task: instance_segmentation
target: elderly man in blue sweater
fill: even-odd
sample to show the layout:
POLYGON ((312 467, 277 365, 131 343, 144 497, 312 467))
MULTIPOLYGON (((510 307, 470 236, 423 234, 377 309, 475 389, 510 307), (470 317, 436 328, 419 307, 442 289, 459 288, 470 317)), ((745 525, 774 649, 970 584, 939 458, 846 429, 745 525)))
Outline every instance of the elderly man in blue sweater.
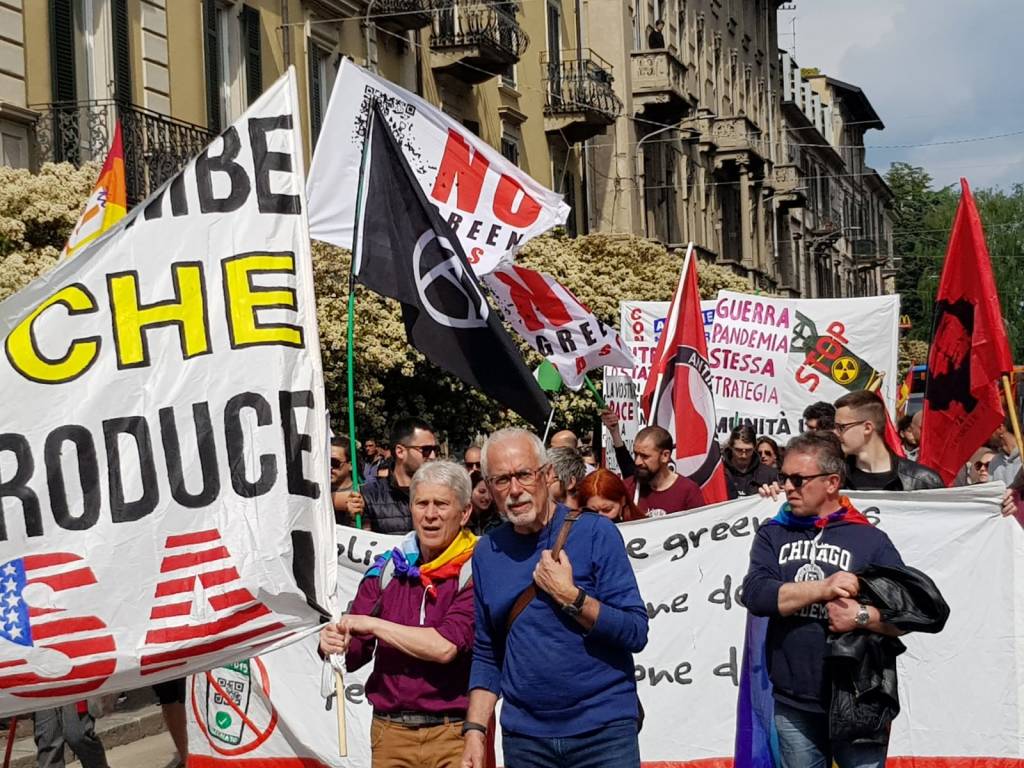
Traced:
POLYGON ((484 768, 487 727, 499 696, 504 698, 501 720, 505 764, 517 768, 628 768, 640 765, 637 731, 638 704, 632 655, 646 647, 649 620, 619 533, 609 519, 583 512, 569 527, 563 550, 553 557, 552 548, 570 512, 550 499, 547 486, 552 473, 543 444, 534 434, 517 428, 495 432, 482 447, 482 468, 498 507, 508 521, 479 540, 473 559, 476 623, 469 703, 464 729, 463 768, 484 768))

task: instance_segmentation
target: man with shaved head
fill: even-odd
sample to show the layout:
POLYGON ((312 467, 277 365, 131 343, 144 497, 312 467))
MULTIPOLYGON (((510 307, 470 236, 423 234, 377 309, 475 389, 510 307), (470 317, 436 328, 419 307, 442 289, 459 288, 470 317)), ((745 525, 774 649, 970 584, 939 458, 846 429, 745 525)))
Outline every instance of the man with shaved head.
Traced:
POLYGON ((561 430, 552 436, 549 443, 549 448, 570 448, 579 450, 579 441, 576 435, 570 430, 561 430))

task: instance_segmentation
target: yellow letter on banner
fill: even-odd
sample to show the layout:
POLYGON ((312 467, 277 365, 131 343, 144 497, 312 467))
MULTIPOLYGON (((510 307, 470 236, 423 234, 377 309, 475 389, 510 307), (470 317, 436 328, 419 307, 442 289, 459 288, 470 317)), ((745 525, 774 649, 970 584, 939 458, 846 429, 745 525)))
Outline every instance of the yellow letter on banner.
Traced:
POLYGON ((66 308, 69 316, 93 313, 97 308, 94 298, 82 284, 73 284, 65 287, 45 300, 13 329, 6 340, 6 353, 13 367, 26 378, 41 383, 61 383, 73 380, 86 371, 96 359, 100 345, 100 337, 96 336, 73 341, 64 357, 53 361, 43 356, 36 342, 33 325, 36 319, 52 305, 61 304, 66 308))
POLYGON ((253 285, 252 276, 259 274, 276 273, 295 274, 294 254, 288 253, 276 254, 243 254, 223 261, 225 293, 228 307, 228 318, 232 348, 272 344, 303 348, 303 332, 301 327, 284 323, 260 323, 257 318, 257 309, 297 309, 296 291, 292 288, 280 287, 275 288, 253 285))
POLYGON ((138 287, 138 274, 133 271, 109 275, 107 279, 114 326, 114 337, 119 369, 148 366, 150 359, 146 332, 152 328, 170 325, 178 326, 183 358, 187 359, 210 352, 211 344, 207 325, 205 289, 201 262, 172 263, 172 270, 175 294, 174 299, 147 305, 141 304, 138 287))

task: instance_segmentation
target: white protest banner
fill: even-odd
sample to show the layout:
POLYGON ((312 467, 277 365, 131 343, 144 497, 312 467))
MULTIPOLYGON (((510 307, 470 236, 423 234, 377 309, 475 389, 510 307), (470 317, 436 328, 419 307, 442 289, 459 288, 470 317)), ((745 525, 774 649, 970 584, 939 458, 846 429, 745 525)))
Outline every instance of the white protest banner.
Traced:
MULTIPOLYGON (((802 409, 820 399, 830 402, 865 383, 879 384, 887 405, 893 412, 898 384, 895 374, 898 355, 898 297, 890 296, 849 299, 771 299, 721 291, 718 299, 701 301, 711 368, 714 375, 718 438, 723 441, 737 424, 750 424, 758 435, 767 435, 783 445, 802 430, 802 409), (739 410, 734 395, 738 390, 766 393, 770 384, 770 399, 780 401, 766 412, 761 403, 743 401, 739 410), (748 346, 766 333, 789 352, 770 351, 770 343, 762 351, 748 346), (769 314, 776 319, 784 317, 791 329, 786 343, 778 326, 762 325, 769 314), (729 313, 736 314, 741 318, 733 322, 729 313), (762 324, 753 329, 755 316, 762 324), (766 366, 773 376, 764 375, 766 366)), ((605 368, 603 383, 605 400, 619 415, 624 440, 628 448, 641 425, 638 396, 643 389, 669 305, 665 302, 625 301, 620 303, 620 330, 635 359, 634 369, 605 368)), ((610 468, 616 469, 610 438, 605 431, 604 442, 610 468)))
POLYGON ((447 220, 477 275, 488 274, 531 238, 565 222, 570 209, 559 194, 549 191, 462 125, 417 96, 343 58, 311 165, 307 190, 310 203, 309 221, 311 237, 351 249, 362 147, 371 105, 376 99, 427 197, 447 220))
POLYGON ((633 367, 633 360, 619 333, 603 323, 567 289, 551 276, 515 265, 506 265, 486 276, 485 280, 496 300, 501 314, 533 349, 548 359, 556 367, 565 385, 576 392, 581 388, 586 371, 603 366, 633 367))
POLYGON ((880 388, 890 413, 895 411, 899 322, 899 295, 840 299, 780 299, 721 291, 715 303, 715 314, 707 349, 715 379, 716 407, 723 412, 777 418, 781 413, 791 419, 808 403, 821 400, 833 401, 849 391, 880 388))
POLYGON ((327 486, 325 403, 305 207, 301 133, 294 70, 290 70, 202 153, 104 237, 0 305, 0 329, 6 354, 0 361, 0 510, 0 594, 7 607, 0 629, 0 714, 4 716, 177 677, 280 644, 317 624, 320 606, 330 610, 335 588, 334 530, 327 486))
MULTIPOLYGON (((1000 517, 1001 483, 965 488, 907 493, 854 493, 851 500, 868 518, 888 533, 906 563, 933 577, 952 610, 944 631, 937 635, 910 634, 903 639, 908 649, 898 660, 902 712, 894 723, 889 764, 898 768, 967 768, 1024 766, 1024 532, 1014 519, 1000 517)), ((754 496, 737 501, 620 526, 651 621, 647 648, 635 657, 635 674, 646 717, 640 740, 642 763, 653 768, 731 766, 746 612, 738 601, 753 536, 759 526, 776 514, 778 504, 754 496)), ((293 735, 311 729, 335 737, 334 712, 326 712, 319 694, 320 661, 307 652, 317 678, 275 700, 278 730, 293 735)), ((339 527, 339 593, 351 598, 373 554, 399 539, 339 527)), ((340 763, 327 752, 303 766, 347 766, 367 768, 370 710, 358 677, 348 675, 347 684, 350 760, 340 763)), ((200 762, 200 768, 221 764, 200 762)), ((242 763, 261 768, 264 763, 242 763)))

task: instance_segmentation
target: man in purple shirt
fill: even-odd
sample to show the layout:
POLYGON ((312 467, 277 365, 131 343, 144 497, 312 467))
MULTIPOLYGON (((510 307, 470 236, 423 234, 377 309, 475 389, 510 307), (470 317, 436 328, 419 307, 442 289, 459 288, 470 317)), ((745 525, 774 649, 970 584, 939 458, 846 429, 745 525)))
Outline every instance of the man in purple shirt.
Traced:
POLYGON ((375 661, 366 685, 366 694, 374 709, 371 736, 373 768, 411 765, 440 768, 458 765, 463 752, 462 725, 465 717, 474 632, 473 587, 468 583, 469 561, 477 537, 464 529, 471 514, 471 484, 467 470, 451 461, 437 461, 423 465, 413 476, 410 488, 410 508, 414 530, 397 549, 378 558, 359 587, 350 611, 338 623, 324 626, 319 644, 323 653, 344 653, 349 672, 375 661))

